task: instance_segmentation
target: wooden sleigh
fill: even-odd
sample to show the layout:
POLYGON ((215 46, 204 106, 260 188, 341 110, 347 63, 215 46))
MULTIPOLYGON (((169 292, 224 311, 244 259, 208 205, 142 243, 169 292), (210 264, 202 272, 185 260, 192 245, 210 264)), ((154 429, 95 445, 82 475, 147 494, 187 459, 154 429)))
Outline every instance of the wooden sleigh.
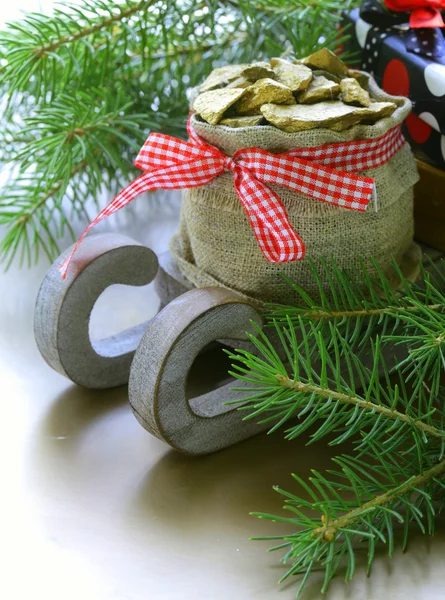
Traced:
POLYGON ((37 299, 35 313, 35 337, 41 354, 50 366, 80 386, 105 389, 129 383, 129 402, 136 417, 144 428, 179 451, 190 454, 208 454, 260 433, 266 427, 250 421, 242 421, 243 415, 227 402, 242 399, 242 392, 231 390, 231 383, 194 398, 187 398, 186 389, 188 373, 196 357, 213 343, 218 342, 233 348, 248 347, 246 332, 254 332, 253 322, 261 326, 263 316, 240 295, 218 286, 196 289, 182 276, 168 252, 157 257, 153 251, 128 237, 116 234, 100 234, 86 237, 73 259, 66 279, 62 279, 59 269, 72 249, 67 249, 52 265, 42 283, 37 299), (162 309, 152 320, 92 344, 89 334, 89 320, 94 304, 105 289, 114 284, 142 286, 154 281, 162 309))
MULTIPOLYGON (((128 237, 117 234, 101 234, 86 237, 73 259, 66 279, 62 279, 59 268, 70 254, 72 248, 67 249, 51 267, 42 283, 37 299, 35 314, 35 336, 40 352, 50 366, 77 384, 89 388, 110 388, 128 383, 129 402, 136 417, 144 428, 179 451, 190 454, 207 454, 227 447, 262 432, 269 425, 243 419, 244 414, 237 410, 245 395, 242 382, 237 381, 235 392, 232 381, 191 399, 187 393, 188 374, 197 356, 217 342, 231 348, 254 349, 245 332, 256 333, 255 325, 262 327, 263 319, 259 311, 242 296, 222 287, 195 288, 183 277, 168 251, 157 257, 152 250, 128 237), (154 281, 160 301, 160 312, 149 321, 93 344, 89 335, 89 320, 94 304, 105 289, 114 284, 142 286, 154 281)), ((405 256, 402 271, 411 279, 416 279, 420 271, 419 260, 421 254, 418 245, 414 244, 405 256)), ((387 349, 387 359, 392 362, 400 347, 387 349)))

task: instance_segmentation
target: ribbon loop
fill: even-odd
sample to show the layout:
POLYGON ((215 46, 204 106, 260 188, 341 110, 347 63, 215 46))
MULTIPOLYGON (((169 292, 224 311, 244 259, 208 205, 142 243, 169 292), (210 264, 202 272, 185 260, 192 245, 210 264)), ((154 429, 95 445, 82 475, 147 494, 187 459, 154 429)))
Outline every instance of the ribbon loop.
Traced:
POLYGON ((99 214, 88 226, 76 244, 70 256, 60 268, 64 279, 71 260, 81 241, 95 224, 128 204, 143 192, 159 189, 184 189, 204 186, 228 170, 233 172, 235 189, 249 221, 262 253, 269 262, 278 263, 300 260, 306 255, 304 243, 292 227, 285 207, 277 194, 267 184, 282 186, 320 201, 327 202, 339 207, 362 212, 366 211, 374 189, 374 179, 355 174, 360 171, 380 166, 389 160, 405 142, 398 126, 379 138, 334 144, 313 148, 301 148, 280 154, 275 154, 256 148, 246 148, 237 151, 233 157, 227 155, 198 136, 188 121, 190 141, 186 142, 172 137, 154 133, 148 137, 136 160, 136 165, 145 172, 120 192, 99 214))

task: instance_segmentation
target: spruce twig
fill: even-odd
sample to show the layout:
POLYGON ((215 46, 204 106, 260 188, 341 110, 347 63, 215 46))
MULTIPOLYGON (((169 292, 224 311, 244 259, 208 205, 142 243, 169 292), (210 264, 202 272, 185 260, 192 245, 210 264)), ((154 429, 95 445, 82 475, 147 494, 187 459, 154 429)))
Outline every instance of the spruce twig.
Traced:
POLYGON ((445 438, 445 430, 439 429, 426 423, 419 419, 414 419, 406 414, 397 410, 376 403, 371 400, 362 398, 359 396, 353 396, 327 388, 322 388, 318 386, 303 383, 300 381, 295 381, 278 373, 276 377, 279 384, 287 389, 294 390, 309 397, 317 396, 326 399, 332 400, 368 411, 374 415, 382 415, 387 419, 406 424, 416 428, 420 431, 437 438, 445 438))
POLYGON ((325 541, 332 542, 337 532, 349 528, 362 518, 366 514, 373 511, 379 507, 392 503, 399 498, 415 489, 420 488, 432 480, 439 477, 445 473, 445 459, 439 463, 435 464, 424 472, 416 475, 405 481, 400 485, 374 497, 373 499, 352 510, 340 517, 329 522, 324 519, 322 525, 318 528, 314 529, 312 533, 313 537, 320 537, 325 541))
POLYGON ((363 265, 358 285, 356 276, 340 271, 334 261, 313 268, 317 291, 315 299, 293 284, 301 300, 300 305, 274 308, 270 316, 270 328, 249 337, 255 351, 238 350, 228 353, 234 361, 232 374, 243 383, 244 403, 239 410, 247 411, 248 416, 270 424, 272 432, 284 426, 286 438, 291 440, 312 429, 308 444, 331 435, 330 445, 337 445, 352 438, 352 454, 337 456, 332 463, 341 468, 321 473, 313 470, 308 482, 294 475, 305 497, 276 488, 285 499, 285 509, 292 513, 292 517, 252 512, 258 517, 288 524, 296 530, 291 534, 258 539, 280 540, 271 550, 284 550, 283 562, 290 565, 282 581, 293 575, 301 575, 298 597, 315 567, 324 569, 323 593, 343 564, 346 568, 345 581, 351 580, 355 571, 357 542, 368 543, 368 573, 372 567, 377 544, 387 544, 390 557, 395 546, 394 525, 399 522, 403 529, 402 547, 406 548, 412 524, 416 524, 422 533, 433 533, 436 518, 445 502, 445 389, 442 378, 445 368, 445 331, 444 264, 429 265, 430 272, 424 271, 424 285, 413 284, 400 273, 400 286, 396 291, 375 264, 363 265), (405 347, 406 358, 396 360, 393 372, 388 367, 383 354, 389 343, 405 347), (326 312, 327 319, 312 320, 314 309, 326 312), (370 364, 369 368, 361 363, 364 356, 370 364))
POLYGON ((75 33, 63 35, 58 39, 40 47, 33 48, 31 52, 41 58, 57 50, 62 46, 74 43, 80 40, 91 36, 125 20, 155 4, 156 0, 141 0, 140 2, 121 9, 115 14, 97 22, 92 25, 86 25, 75 33))
POLYGON ((401 525, 403 532, 402 544, 405 549, 408 540, 411 524, 416 524, 422 533, 434 534, 434 523, 443 503, 436 508, 435 500, 445 493, 445 484, 443 477, 445 470, 445 461, 435 462, 429 461, 426 467, 419 472, 414 472, 403 455, 392 462, 390 469, 374 448, 374 454, 367 457, 366 462, 347 456, 338 457, 332 460, 342 470, 329 472, 326 476, 314 470, 308 484, 296 475, 292 475, 303 489, 308 499, 300 497, 279 488, 275 488, 285 499, 285 507, 293 516, 287 517, 265 513, 251 513, 259 518, 284 523, 297 528, 297 532, 287 535, 260 537, 253 539, 281 541, 270 550, 286 550, 282 561, 291 565, 280 582, 292 575, 301 575, 301 581, 297 594, 299 598, 311 573, 316 567, 324 570, 324 579, 321 592, 325 593, 332 578, 345 566, 345 581, 349 581, 355 574, 357 541, 368 545, 368 574, 371 569, 375 556, 376 544, 387 545, 389 556, 393 553, 395 545, 394 523, 401 525))

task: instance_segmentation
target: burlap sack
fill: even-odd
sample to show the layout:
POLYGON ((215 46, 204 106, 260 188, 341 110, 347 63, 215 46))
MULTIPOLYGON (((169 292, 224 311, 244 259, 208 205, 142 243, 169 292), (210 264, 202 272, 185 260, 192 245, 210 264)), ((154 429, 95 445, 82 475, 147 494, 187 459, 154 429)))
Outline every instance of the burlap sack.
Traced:
MULTIPOLYGON (((298 297, 278 273, 283 272, 310 293, 316 292, 307 258, 296 262, 273 264, 266 261, 258 245, 233 185, 233 174, 225 173, 206 186, 183 191, 180 230, 172 239, 170 248, 183 275, 196 287, 219 285, 232 289, 253 300, 258 307, 265 302, 295 303, 298 297)), ((413 242, 413 185, 418 181, 418 174, 410 148, 406 143, 385 165, 361 173, 375 179, 378 203, 377 210, 372 200, 365 214, 330 205, 278 186, 271 186, 285 204, 292 225, 306 245, 306 256, 315 259, 333 257, 341 268, 354 269, 359 266, 359 257, 366 259, 372 256, 384 272, 390 274, 393 257, 400 263, 413 242)), ((200 136, 229 155, 242 148, 255 147, 278 153, 301 147, 311 147, 331 143, 379 137, 404 120, 411 110, 411 102, 407 98, 389 96, 379 88, 373 79, 369 78, 370 93, 378 100, 395 102, 399 106, 390 118, 386 118, 371 126, 359 125, 340 133, 322 129, 289 134, 270 126, 235 129, 207 124, 198 117, 192 116, 192 126, 200 136)))

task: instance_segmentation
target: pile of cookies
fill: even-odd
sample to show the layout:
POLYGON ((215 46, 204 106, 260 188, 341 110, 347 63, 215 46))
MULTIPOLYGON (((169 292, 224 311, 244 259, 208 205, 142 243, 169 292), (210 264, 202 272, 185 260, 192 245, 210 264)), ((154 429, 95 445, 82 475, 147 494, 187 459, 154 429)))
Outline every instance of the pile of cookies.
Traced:
POLYGON ((359 123, 372 124, 382 118, 390 116, 397 107, 395 103, 374 101, 367 90, 367 77, 357 71, 351 70, 329 49, 322 49, 307 57, 291 61, 281 58, 273 58, 268 62, 225 66, 214 70, 199 88, 199 94, 193 102, 193 109, 202 119, 211 124, 235 128, 268 124, 290 133, 317 128, 325 128, 337 131, 343 131, 359 123))

